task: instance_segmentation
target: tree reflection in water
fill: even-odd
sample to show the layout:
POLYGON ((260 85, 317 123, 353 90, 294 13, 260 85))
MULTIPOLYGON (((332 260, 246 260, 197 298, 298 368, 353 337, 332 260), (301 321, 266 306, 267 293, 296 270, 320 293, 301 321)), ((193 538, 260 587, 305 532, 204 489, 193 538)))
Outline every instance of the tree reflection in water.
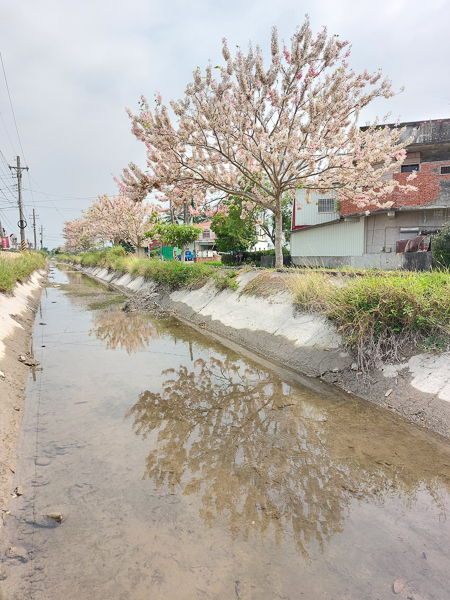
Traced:
POLYGON ((98 339, 105 343, 108 349, 116 350, 118 348, 125 348, 128 354, 145 350, 150 341, 159 339, 160 335, 156 327, 145 313, 127 313, 118 309, 100 311, 93 316, 94 327, 91 333, 94 333, 98 339))
POLYGON ((158 488, 168 483, 172 494, 182 490, 184 495, 196 494, 201 500, 200 515, 210 527, 220 518, 225 520, 233 536, 240 534, 247 538, 250 531, 258 531, 265 537, 272 524, 277 544, 291 530, 299 551, 305 553, 314 539, 322 546, 334 533, 342 530, 346 514, 353 499, 363 498, 382 503, 389 494, 412 502, 424 485, 438 502, 442 492, 440 480, 428 472, 426 449, 417 448, 419 454, 425 450, 423 458, 410 451, 414 441, 409 437, 409 444, 397 443, 393 432, 383 438, 379 431, 382 425, 344 405, 329 415, 325 404, 314 394, 310 401, 304 398, 311 392, 290 388, 275 374, 265 372, 240 360, 234 362, 211 358, 208 363, 198 358, 192 371, 184 366, 162 372, 172 378, 165 380, 162 393, 144 392, 126 416, 133 416, 135 433, 145 436, 157 431, 157 442, 147 458, 145 477, 153 478, 158 488), (397 454, 399 469, 391 463, 393 454, 397 454))

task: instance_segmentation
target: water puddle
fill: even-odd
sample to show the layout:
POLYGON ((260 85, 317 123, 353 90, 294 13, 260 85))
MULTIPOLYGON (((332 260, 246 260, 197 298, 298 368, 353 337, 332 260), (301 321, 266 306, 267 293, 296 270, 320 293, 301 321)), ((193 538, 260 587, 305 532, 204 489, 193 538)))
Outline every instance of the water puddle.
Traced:
POLYGON ((34 334, 35 354, 43 369, 29 379, 16 478, 24 494, 11 500, 4 530, 13 549, 3 558, 0 570, 3 598, 14 600, 146 599, 312 599, 373 600, 394 597, 394 581, 400 598, 446 600, 450 595, 450 527, 447 515, 450 497, 450 446, 374 406, 314 382, 307 388, 292 374, 266 368, 171 319, 158 320, 139 313, 124 313, 117 305, 117 293, 73 271, 54 270, 56 287, 46 288, 34 334), (61 524, 48 515, 62 514, 61 524))

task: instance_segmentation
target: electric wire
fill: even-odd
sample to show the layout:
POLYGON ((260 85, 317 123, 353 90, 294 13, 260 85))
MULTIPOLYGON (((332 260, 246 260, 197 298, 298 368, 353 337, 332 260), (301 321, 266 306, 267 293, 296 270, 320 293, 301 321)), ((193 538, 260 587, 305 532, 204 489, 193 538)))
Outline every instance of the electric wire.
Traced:
POLYGON ((8 130, 2 114, 0 111, 0 116, 2 120, 5 130, 9 140, 14 154, 16 154, 16 152, 8 130))
POLYGON ((11 109, 18 139, 19 143, 25 163, 26 166, 26 161, 25 154, 23 150, 21 139, 20 137, 14 110, 10 93, 9 88, 8 82, 4 65, 3 58, 1 52, 0 53, 0 59, 2 66, 5 81, 8 95, 11 109))

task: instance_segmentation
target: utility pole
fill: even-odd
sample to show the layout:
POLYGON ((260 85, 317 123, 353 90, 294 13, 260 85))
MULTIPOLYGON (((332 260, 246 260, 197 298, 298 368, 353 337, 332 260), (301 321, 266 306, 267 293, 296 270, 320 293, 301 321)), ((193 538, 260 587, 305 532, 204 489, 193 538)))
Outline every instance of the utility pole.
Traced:
POLYGON ((37 251, 37 243, 36 224, 36 219, 35 210, 33 207, 33 222, 34 240, 34 250, 37 251))
POLYGON ((44 229, 42 225, 41 224, 40 233, 40 244, 41 248, 40 248, 42 251, 43 247, 43 231, 44 229))
POLYGON ((9 166, 10 170, 15 169, 16 171, 18 183, 18 193, 19 215, 19 219, 18 226, 20 230, 21 242, 21 248, 23 252, 26 248, 25 229, 27 224, 24 218, 23 212, 22 189, 22 170, 27 170, 28 172, 28 167, 20 167, 20 158, 21 157, 17 156, 17 167, 9 166))

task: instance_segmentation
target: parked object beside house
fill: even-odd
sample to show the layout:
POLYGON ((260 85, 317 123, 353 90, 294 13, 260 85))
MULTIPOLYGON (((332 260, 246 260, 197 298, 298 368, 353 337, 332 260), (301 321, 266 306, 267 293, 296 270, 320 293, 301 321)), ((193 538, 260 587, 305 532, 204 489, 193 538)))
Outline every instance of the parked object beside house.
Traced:
POLYGON ((321 193, 311 194, 311 204, 306 203, 305 190, 298 190, 293 209, 291 240, 292 264, 299 266, 306 265, 331 267, 348 266, 359 268, 400 269, 429 269, 431 265, 431 253, 432 237, 445 223, 450 222, 450 119, 399 124, 406 129, 405 136, 409 137, 415 129, 413 142, 407 147, 407 155, 403 165, 391 174, 385 174, 382 179, 393 178, 406 185, 406 179, 412 171, 417 171, 417 177, 412 183, 418 190, 406 194, 395 191, 386 199, 394 202, 389 209, 372 209, 368 206, 369 215, 348 201, 337 203, 334 193, 325 194, 321 193))

